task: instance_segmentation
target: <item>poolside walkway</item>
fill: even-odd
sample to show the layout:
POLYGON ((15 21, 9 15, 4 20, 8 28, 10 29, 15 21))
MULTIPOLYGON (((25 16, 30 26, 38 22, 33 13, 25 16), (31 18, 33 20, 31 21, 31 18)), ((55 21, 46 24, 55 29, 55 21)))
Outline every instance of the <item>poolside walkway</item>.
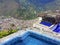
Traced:
POLYGON ((45 34, 49 36, 53 37, 57 39, 60 39, 60 33, 52 32, 54 31, 50 29, 53 25, 49 27, 44 25, 40 24, 41 20, 41 16, 40 18, 39 16, 40 20, 36 21, 38 22, 33 23, 33 27, 31 27, 31 31, 32 29, 34 31, 35 29, 35 32, 42 33, 40 34, 45 34))
MULTIPOLYGON (((30 30, 34 32, 36 32, 42 34, 47 35, 51 37, 54 37, 56 39, 60 39, 60 33, 53 32, 50 28, 49 30, 49 27, 41 24, 35 24, 35 28, 32 27, 30 30)), ((29 30, 29 29, 28 28, 28 30, 29 30)))

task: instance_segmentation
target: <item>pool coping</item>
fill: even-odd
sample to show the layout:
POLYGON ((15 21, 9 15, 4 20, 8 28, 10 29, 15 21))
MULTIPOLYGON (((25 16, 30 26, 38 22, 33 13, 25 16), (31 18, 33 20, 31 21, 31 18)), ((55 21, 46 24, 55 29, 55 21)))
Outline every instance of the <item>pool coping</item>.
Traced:
POLYGON ((32 32, 43 36, 46 37, 51 38, 49 39, 55 40, 59 42, 60 42, 60 39, 58 39, 54 37, 44 34, 42 34, 36 31, 29 30, 28 32, 32 32))

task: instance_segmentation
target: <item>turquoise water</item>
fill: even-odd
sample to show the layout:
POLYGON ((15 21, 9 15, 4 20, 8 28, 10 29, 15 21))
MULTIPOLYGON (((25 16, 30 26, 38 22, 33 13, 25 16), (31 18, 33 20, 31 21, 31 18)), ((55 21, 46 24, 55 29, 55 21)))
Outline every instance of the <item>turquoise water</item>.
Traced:
POLYGON ((29 36, 29 37, 24 40, 26 41, 24 41, 26 45, 54 45, 50 43, 48 43, 45 41, 41 39, 42 40, 37 39, 33 37, 29 36))
POLYGON ((29 36, 22 41, 18 41, 13 44, 10 45, 55 45, 57 44, 50 43, 45 40, 36 38, 32 36, 29 36))

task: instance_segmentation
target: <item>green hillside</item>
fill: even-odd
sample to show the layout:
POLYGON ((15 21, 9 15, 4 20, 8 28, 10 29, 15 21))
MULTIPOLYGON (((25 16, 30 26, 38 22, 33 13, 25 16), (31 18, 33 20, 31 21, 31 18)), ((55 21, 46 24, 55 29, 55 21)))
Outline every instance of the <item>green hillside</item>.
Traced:
MULTIPOLYGON (((45 1, 45 0, 41 0, 42 2, 39 2, 39 0, 35 0, 36 1, 32 0, 32 2, 29 1, 29 0, 0 0, 0 17, 2 14, 3 16, 9 17, 9 16, 12 16, 19 19, 33 19, 36 18, 38 13, 40 13, 42 11, 42 12, 46 10, 56 10, 56 9, 59 9, 60 10, 60 0, 54 0, 54 1, 48 2, 48 0, 45 1), (45 4, 45 2, 47 1, 47 3, 45 4), (38 2, 39 2, 39 3, 38 2), (35 4, 36 3, 36 4, 35 4)), ((50 0, 49 0, 50 1, 50 0)))

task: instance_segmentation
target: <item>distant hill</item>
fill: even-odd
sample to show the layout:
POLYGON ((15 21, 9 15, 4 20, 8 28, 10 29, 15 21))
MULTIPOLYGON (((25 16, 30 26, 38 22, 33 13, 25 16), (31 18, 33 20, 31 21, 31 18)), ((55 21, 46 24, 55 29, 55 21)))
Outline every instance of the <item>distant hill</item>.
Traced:
POLYGON ((15 0, 0 0, 0 15, 8 15, 6 16, 10 15, 14 15, 15 11, 18 7, 18 5, 15 0))
POLYGON ((44 10, 53 10, 60 9, 60 0, 28 0, 28 2, 33 3, 31 4, 36 5, 34 6, 39 9, 36 10, 41 10, 39 11, 44 10))
POLYGON ((46 3, 47 4, 51 2, 54 2, 56 0, 28 0, 29 2, 37 6, 39 6, 43 5, 43 7, 46 3))
POLYGON ((0 15, 3 15, 9 17, 7 16, 12 16, 18 18, 22 18, 27 19, 25 18, 31 17, 28 19, 32 18, 37 17, 37 13, 40 13, 42 11, 49 10, 53 10, 60 9, 60 0, 0 0, 0 15))

